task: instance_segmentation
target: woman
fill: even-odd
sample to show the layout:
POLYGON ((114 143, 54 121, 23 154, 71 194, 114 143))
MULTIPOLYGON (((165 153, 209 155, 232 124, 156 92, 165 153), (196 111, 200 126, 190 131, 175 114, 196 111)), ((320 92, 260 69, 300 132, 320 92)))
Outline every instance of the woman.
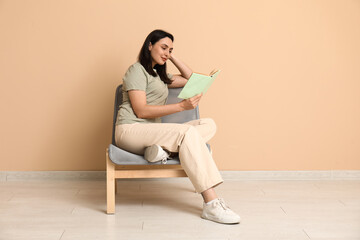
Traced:
POLYGON ((160 117, 174 113, 195 108, 203 95, 198 95, 175 104, 166 104, 168 93, 168 88, 183 87, 191 75, 193 71, 172 54, 174 38, 171 34, 161 30, 154 30, 147 37, 141 49, 137 62, 129 67, 123 79, 123 102, 120 107, 116 124, 115 137, 116 144, 123 149, 136 154, 144 154, 145 159, 151 162, 164 161, 169 157, 169 153, 179 153, 180 162, 197 192, 201 194, 204 200, 202 218, 221 223, 231 224, 240 222, 240 217, 226 206, 223 200, 218 198, 213 188, 223 181, 210 153, 206 146, 206 142, 214 136, 216 129, 213 119, 201 119, 188 122, 183 124, 161 123, 160 117), (182 75, 171 75, 166 72, 166 63, 169 59, 178 69, 182 75))

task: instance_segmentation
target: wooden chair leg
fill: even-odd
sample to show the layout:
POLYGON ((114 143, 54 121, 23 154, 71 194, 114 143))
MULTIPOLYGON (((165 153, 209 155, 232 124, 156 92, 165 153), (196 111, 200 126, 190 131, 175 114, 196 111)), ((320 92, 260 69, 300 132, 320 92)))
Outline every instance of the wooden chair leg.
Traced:
POLYGON ((115 180, 115 196, 118 192, 117 186, 118 184, 117 179, 115 178, 114 182, 115 180))
POLYGON ((106 162, 107 166, 106 166, 107 186, 107 214, 114 214, 115 212, 115 164, 111 162, 110 158, 109 160, 108 149, 106 149, 106 162))

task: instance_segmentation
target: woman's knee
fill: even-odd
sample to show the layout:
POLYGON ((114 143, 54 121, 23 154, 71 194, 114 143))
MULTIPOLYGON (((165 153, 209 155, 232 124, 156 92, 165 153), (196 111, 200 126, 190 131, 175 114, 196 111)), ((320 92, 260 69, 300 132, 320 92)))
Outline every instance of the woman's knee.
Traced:
POLYGON ((200 135, 198 131, 195 126, 188 125, 186 128, 186 131, 184 133, 184 138, 188 137, 188 138, 192 139, 194 137, 198 135, 200 136, 200 135))
POLYGON ((201 119, 201 124, 203 124, 207 125, 210 131, 215 133, 217 129, 217 127, 215 121, 211 118, 203 118, 205 119, 201 119))

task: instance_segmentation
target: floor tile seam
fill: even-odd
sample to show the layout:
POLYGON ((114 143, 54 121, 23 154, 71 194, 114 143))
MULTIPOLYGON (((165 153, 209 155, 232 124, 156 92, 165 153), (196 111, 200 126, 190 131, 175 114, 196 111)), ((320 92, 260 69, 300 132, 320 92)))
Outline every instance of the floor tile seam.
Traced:
POLYGON ((66 230, 64 229, 59 239, 60 240, 61 240, 66 230))
POLYGON ((312 239, 311 238, 308 234, 305 229, 302 229, 302 230, 308 238, 308 239, 312 239))
MULTIPOLYGON (((282 171, 219 171, 225 180, 300 180, 360 180, 360 170, 327 170, 289 171, 286 170, 282 171)), ((48 179, 55 180, 62 180, 66 179, 71 180, 104 180, 106 175, 106 171, 25 171, 0 171, 1 175, 5 176, 0 179, 2 181, 37 180, 35 179, 42 180, 48 179)))

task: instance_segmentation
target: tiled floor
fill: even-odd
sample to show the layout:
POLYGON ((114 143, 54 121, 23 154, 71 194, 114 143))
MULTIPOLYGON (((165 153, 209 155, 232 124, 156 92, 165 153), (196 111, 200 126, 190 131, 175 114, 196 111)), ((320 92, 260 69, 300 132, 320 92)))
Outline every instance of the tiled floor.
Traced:
POLYGON ((51 240, 64 240, 77 239, 81 240, 104 239, 158 239, 249 240, 309 240, 360 240, 360 181, 353 180, 339 181, 227 181, 217 188, 218 195, 224 198, 228 205, 243 218, 240 225, 223 225, 204 220, 199 217, 202 207, 202 197, 195 193, 189 180, 185 178, 176 179, 132 180, 118 180, 118 193, 116 197, 116 215, 109 215, 105 213, 106 208, 105 181, 74 181, 70 180, 26 181, 0 181, 0 240, 22 239, 51 240))

